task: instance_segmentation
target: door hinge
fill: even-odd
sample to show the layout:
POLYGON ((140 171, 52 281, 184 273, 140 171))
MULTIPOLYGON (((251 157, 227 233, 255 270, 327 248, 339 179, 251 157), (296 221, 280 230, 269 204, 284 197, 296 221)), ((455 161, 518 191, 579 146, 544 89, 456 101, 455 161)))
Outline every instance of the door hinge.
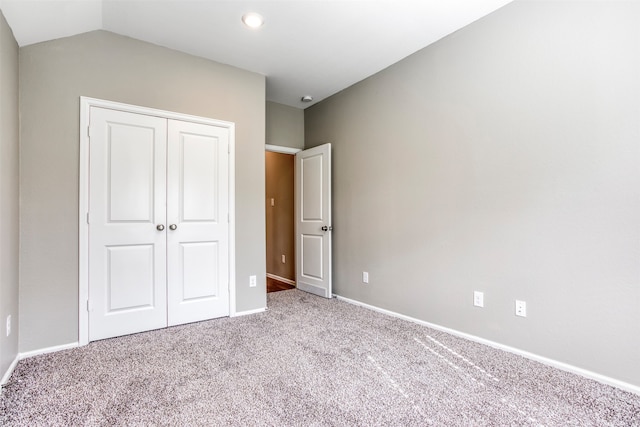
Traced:
POLYGON ((227 222, 230 223, 230 215, 228 212, 227 217, 227 222))
POLYGON ((87 224, 90 224, 90 217, 88 211, 86 214, 86 220, 87 224))
POLYGON ((90 139, 91 135, 91 126, 88 126, 87 129, 87 135, 90 139))
POLYGON ((87 307, 86 307, 88 312, 91 312, 92 310, 91 300, 88 299, 87 302, 87 307))

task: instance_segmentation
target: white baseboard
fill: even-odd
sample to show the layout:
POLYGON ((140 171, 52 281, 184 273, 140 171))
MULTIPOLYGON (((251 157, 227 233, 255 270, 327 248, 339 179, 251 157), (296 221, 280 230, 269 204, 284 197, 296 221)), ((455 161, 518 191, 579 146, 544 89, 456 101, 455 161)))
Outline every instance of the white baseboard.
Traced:
POLYGON ((26 352, 19 353, 19 358, 20 360, 40 355, 79 347, 79 343, 77 342, 70 343, 56 346, 55 346, 34 350, 26 352))
POLYGON ((21 360, 39 355, 70 349, 75 348, 79 346, 78 342, 74 342, 57 346, 50 347, 19 353, 14 360, 0 382, 0 385, 3 385, 7 383, 18 363, 21 360))
POLYGON ((266 307, 264 308, 262 308, 251 310, 239 312, 237 312, 233 315, 229 317, 238 317, 248 315, 256 314, 261 313, 266 311, 266 307))
POLYGON ((640 386, 638 386, 625 382, 578 367, 516 348, 466 333, 421 320, 388 310, 347 298, 334 294, 334 297, 342 301, 388 315, 422 325, 482 344, 527 358, 561 370, 579 375, 635 394, 640 395, 640 386))
POLYGON ((19 360, 20 360, 19 355, 17 355, 12 362, 9 367, 0 381, 0 386, 2 386, 6 384, 11 376, 16 367, 19 360))
POLYGON ((296 286, 296 281, 278 276, 267 272, 266 277, 285 283, 295 286, 296 286))

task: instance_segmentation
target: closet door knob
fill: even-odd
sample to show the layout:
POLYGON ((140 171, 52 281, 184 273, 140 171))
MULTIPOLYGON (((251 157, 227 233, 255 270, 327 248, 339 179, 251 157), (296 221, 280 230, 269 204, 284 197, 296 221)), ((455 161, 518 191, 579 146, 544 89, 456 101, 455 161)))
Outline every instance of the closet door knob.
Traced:
POLYGON ((177 229, 177 225, 176 224, 172 224, 168 227, 172 230, 176 230, 177 229))
POLYGON ((157 228, 158 231, 163 231, 165 228, 166 227, 162 224, 158 224, 156 228, 157 228))

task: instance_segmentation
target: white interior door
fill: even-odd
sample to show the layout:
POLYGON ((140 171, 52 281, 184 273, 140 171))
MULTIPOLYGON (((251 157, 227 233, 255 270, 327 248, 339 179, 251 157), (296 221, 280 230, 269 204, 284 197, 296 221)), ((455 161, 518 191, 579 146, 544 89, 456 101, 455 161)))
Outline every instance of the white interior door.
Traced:
POLYGON ((168 326, 229 315, 229 222, 228 213, 229 187, 228 182, 229 130, 225 128, 173 120, 168 121, 168 161, 167 216, 168 229, 167 236, 168 282, 168 326))
POLYGON ((88 337, 89 341, 229 315, 230 239, 229 194, 229 165, 231 134, 229 127, 209 125, 96 107, 90 107, 88 235, 88 337))
POLYGON ((328 298, 332 298, 332 277, 331 256, 332 234, 331 211, 331 144, 326 144, 296 153, 295 185, 296 189, 296 264, 297 287, 302 290, 328 298))
POLYGON ((160 229, 165 224, 166 182, 166 120, 154 117, 121 112, 102 108, 92 108, 90 133, 89 262, 90 303, 89 314, 89 339, 94 340, 158 328, 166 326, 166 234, 160 229))

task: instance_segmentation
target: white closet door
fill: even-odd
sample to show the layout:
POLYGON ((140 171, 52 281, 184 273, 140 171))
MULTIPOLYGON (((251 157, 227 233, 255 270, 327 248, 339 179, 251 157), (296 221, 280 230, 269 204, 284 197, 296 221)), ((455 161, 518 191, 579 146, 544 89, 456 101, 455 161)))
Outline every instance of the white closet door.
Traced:
POLYGON ((229 227, 228 216, 229 192, 228 171, 229 129, 220 127, 172 120, 168 121, 168 143, 167 230, 168 294, 168 325, 173 325, 229 315, 229 227))
POLYGON ((95 340, 158 328, 166 326, 166 230, 158 230, 166 225, 166 119, 93 107, 90 112, 89 241, 89 340, 95 340))

